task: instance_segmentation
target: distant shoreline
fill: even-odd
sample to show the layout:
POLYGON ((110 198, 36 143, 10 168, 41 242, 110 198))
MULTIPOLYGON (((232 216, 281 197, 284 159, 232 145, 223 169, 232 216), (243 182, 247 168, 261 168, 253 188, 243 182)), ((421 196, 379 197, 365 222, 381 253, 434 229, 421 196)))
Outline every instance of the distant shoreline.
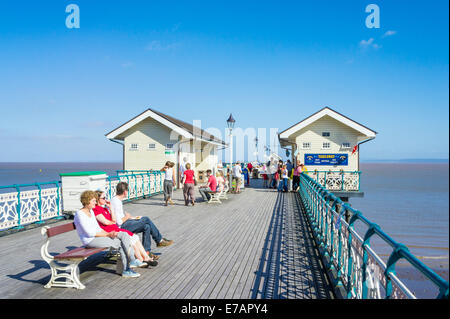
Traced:
POLYGON ((449 159, 401 159, 397 160, 393 159, 389 159, 385 160, 361 160, 360 163, 392 163, 417 164, 425 164, 423 163, 432 164, 434 163, 439 164, 447 164, 449 163, 449 159))
MULTIPOLYGON (((364 160, 361 160, 360 163, 435 163, 444 164, 449 163, 449 159, 388 159, 384 160, 378 159, 368 159, 364 160)), ((37 164, 42 163, 49 164, 53 163, 57 164, 72 163, 84 163, 88 164, 92 163, 103 164, 101 163, 114 164, 122 164, 122 161, 55 161, 51 162, 43 161, 19 161, 15 162, 9 161, 0 161, 0 164, 37 164)), ((240 162, 245 162, 244 160, 240 162)))

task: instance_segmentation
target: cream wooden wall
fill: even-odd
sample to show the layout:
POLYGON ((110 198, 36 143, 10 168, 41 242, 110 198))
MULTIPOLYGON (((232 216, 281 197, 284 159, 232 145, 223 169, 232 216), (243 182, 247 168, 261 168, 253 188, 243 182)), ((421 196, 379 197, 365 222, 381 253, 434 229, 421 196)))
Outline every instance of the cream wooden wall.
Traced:
POLYGON ((174 154, 167 156, 165 153, 167 143, 177 144, 177 140, 171 140, 170 137, 171 130, 153 119, 148 118, 121 134, 120 137, 124 137, 124 166, 125 170, 160 170, 168 160, 177 163, 177 148, 174 149, 174 154), (138 144, 138 150, 131 150, 131 144, 135 143, 138 144), (148 145, 150 144, 155 144, 155 150, 149 150, 148 145))
POLYGON ((342 169, 345 171, 354 171, 358 169, 358 161, 359 155, 358 150, 355 154, 351 155, 352 149, 358 142, 365 138, 365 137, 355 130, 328 116, 324 116, 324 117, 309 125, 298 132, 294 136, 298 152, 297 157, 303 164, 305 160, 304 154, 348 154, 348 165, 346 166, 339 165, 333 166, 311 165, 307 166, 308 171, 313 171, 317 169, 319 171, 338 170, 342 169), (312 147, 309 149, 303 149, 303 142, 309 142, 312 147), (330 149, 322 149, 323 142, 330 142, 330 149), (346 142, 350 144, 350 148, 342 148, 342 143, 346 142), (321 132, 330 132, 330 137, 323 137, 321 132))

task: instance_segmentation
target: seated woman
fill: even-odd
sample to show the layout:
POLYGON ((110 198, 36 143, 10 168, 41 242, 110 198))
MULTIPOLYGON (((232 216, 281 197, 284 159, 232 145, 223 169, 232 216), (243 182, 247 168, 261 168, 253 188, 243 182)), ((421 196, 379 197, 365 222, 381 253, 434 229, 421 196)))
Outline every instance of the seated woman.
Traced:
POLYGON ((220 171, 219 170, 216 174, 217 186, 217 191, 220 192, 225 188, 225 179, 223 177, 223 173, 220 171))
POLYGON ((130 268, 135 267, 144 267, 148 265, 140 261, 134 257, 134 252, 130 236, 124 232, 107 232, 100 228, 95 216, 93 209, 97 204, 95 193, 92 191, 84 191, 81 195, 80 200, 83 206, 84 207, 75 213, 74 222, 79 237, 85 247, 92 248, 108 248, 119 249, 121 258, 120 262, 123 270, 122 277, 138 277, 141 275, 135 272, 130 268))
POLYGON ((138 236, 130 231, 125 229, 119 228, 115 220, 114 212, 112 211, 110 203, 106 201, 106 196, 105 192, 101 191, 96 191, 95 194, 96 194, 97 204, 93 211, 95 215, 100 227, 107 232, 115 231, 118 232, 125 232, 131 237, 131 241, 134 249, 135 257, 142 262, 146 262, 149 266, 156 266, 158 263, 155 261, 160 257, 151 253, 150 257, 148 254, 147 254, 138 236))

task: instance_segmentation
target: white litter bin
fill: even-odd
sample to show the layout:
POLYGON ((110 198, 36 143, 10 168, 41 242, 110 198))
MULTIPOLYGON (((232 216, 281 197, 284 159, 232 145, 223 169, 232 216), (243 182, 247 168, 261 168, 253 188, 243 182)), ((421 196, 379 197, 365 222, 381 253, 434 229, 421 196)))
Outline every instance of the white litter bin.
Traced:
POLYGON ((87 172, 82 172, 64 173, 60 174, 62 186, 62 204, 64 212, 75 212, 83 207, 80 201, 80 197, 81 193, 87 190, 101 190, 106 191, 106 180, 108 176, 105 172, 99 171, 89 171, 87 172))

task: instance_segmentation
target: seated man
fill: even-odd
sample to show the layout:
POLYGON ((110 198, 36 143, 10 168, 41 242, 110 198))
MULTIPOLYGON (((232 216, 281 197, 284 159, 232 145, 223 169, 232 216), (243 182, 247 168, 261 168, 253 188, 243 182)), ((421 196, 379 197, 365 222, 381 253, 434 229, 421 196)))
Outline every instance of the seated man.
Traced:
POLYGON ((212 172, 209 168, 206 172, 207 174, 208 181, 206 185, 199 187, 199 191, 204 201, 209 201, 211 198, 211 194, 210 196, 209 192, 216 192, 217 186, 217 181, 215 176, 211 174, 213 173, 212 172))
POLYGON ((124 211, 122 202, 128 195, 128 184, 125 182, 119 182, 116 187, 116 196, 111 201, 111 207, 115 214, 116 222, 119 227, 130 231, 134 233, 143 233, 142 238, 142 243, 147 254, 149 254, 150 258, 155 258, 156 256, 151 253, 151 236, 157 244, 157 247, 163 247, 171 245, 174 241, 162 237, 159 231, 152 221, 147 216, 141 217, 142 216, 133 217, 127 212, 124 211))

